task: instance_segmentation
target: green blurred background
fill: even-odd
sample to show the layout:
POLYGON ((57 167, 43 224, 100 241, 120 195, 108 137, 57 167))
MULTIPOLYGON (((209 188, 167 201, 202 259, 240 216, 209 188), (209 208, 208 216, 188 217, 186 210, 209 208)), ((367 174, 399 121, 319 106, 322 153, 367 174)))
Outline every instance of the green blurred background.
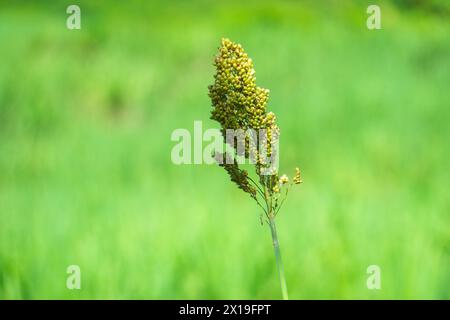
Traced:
POLYGON ((210 106, 206 87, 213 82, 214 68, 211 63, 223 36, 242 44, 255 63, 258 85, 271 89, 270 110, 276 113, 281 131, 281 172, 292 176, 294 166, 302 168, 304 184, 292 191, 277 221, 290 298, 333 299, 417 299, 450 299, 450 201, 449 197, 450 119, 450 6, 448 1, 256 1, 133 1, 110 3, 103 1, 53 1, 0 3, 0 299, 104 298, 169 299, 277 299, 281 297, 268 226, 260 226, 258 208, 250 198, 230 183, 223 169, 212 165, 175 166, 171 161, 171 132, 176 128, 193 129, 193 120, 202 120, 204 128, 219 126, 209 119, 210 106), (366 27, 367 5, 380 4, 382 12, 382 30, 369 31, 366 27), (81 30, 66 29, 66 7, 72 3, 81 6, 81 30), (66 267, 73 264, 81 266, 81 290, 66 289, 66 267), (381 266, 382 290, 368 290, 366 268, 373 264, 381 266))

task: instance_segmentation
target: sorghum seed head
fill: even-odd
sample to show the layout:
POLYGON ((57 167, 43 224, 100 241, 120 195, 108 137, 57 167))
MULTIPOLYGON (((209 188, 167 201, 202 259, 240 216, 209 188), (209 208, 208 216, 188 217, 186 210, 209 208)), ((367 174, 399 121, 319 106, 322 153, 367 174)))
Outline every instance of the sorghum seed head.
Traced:
MULTIPOLYGON (((271 156, 271 145, 274 140, 278 138, 279 130, 275 123, 276 118, 273 112, 265 113, 269 95, 269 90, 257 86, 253 62, 244 51, 241 45, 234 43, 228 39, 224 38, 214 63, 216 70, 215 80, 214 84, 209 86, 209 93, 212 103, 211 119, 215 120, 219 122, 223 130, 230 129, 240 129, 244 130, 251 129, 264 129, 268 131, 267 145, 267 155, 271 156)), ((249 155, 247 144, 246 145, 246 155, 249 155)))
MULTIPOLYGON (((270 90, 256 86, 256 77, 253 62, 244 51, 241 45, 234 43, 228 39, 222 39, 221 47, 214 61, 216 72, 214 76, 214 83, 208 87, 210 97, 212 102, 211 119, 218 121, 221 127, 221 133, 226 144, 231 144, 234 148, 233 153, 215 153, 215 158, 219 165, 226 170, 231 180, 241 189, 247 193, 259 203, 257 195, 261 196, 266 203, 267 209, 263 208, 269 217, 273 217, 273 212, 279 209, 277 200, 281 197, 280 188, 289 183, 289 178, 285 175, 279 177, 277 168, 271 167, 267 157, 278 156, 278 142, 280 130, 276 124, 276 117, 274 113, 266 111, 270 90), (247 171, 240 169, 236 160, 236 156, 242 156, 255 162, 255 170, 262 188, 249 176, 247 171), (234 130, 233 135, 227 136, 227 129, 234 130), (240 149, 241 143, 243 138, 245 145, 245 150, 240 149), (248 131, 257 132, 257 136, 248 135, 248 131)), ((301 184, 300 171, 297 167, 292 181, 296 184, 301 184)), ((291 185, 285 187, 286 195, 291 185)))

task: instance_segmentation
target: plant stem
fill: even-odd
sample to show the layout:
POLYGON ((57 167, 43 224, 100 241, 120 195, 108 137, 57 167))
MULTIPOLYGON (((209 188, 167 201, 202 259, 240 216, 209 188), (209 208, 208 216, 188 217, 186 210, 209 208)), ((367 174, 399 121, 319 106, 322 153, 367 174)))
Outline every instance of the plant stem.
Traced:
POLYGON ((284 300, 288 300, 288 294, 286 282, 284 272, 278 240, 274 216, 270 216, 269 219, 269 224, 271 231, 272 239, 275 255, 280 282, 281 286, 282 296, 284 300))

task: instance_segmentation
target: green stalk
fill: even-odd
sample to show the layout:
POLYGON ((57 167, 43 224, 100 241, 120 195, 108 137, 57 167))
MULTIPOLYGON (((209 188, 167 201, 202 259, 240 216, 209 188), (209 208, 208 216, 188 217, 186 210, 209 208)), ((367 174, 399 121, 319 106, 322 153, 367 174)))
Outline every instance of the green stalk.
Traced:
POLYGON ((286 282, 284 272, 279 244, 277 234, 275 222, 275 218, 271 215, 269 218, 269 224, 271 231, 272 239, 275 255, 280 282, 281 286, 282 296, 284 300, 288 300, 288 294, 286 282))

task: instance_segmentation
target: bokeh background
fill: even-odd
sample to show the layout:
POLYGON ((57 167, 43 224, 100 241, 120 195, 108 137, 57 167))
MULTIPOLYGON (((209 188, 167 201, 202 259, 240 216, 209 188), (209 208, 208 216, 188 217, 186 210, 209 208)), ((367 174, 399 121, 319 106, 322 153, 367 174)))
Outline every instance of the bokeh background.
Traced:
POLYGON ((270 110, 276 113, 281 131, 281 172, 292 176, 294 166, 302 168, 304 184, 292 191, 277 221, 289 292, 292 299, 450 299, 450 200, 449 196, 450 120, 450 7, 448 1, 255 1, 129 1, 125 2, 89 1, 0 2, 0 299, 104 299, 281 299, 269 229, 260 225, 258 206, 231 183, 222 168, 211 165, 175 166, 171 161, 171 132, 177 128, 193 129, 193 120, 202 120, 204 128, 219 126, 208 118, 211 109, 206 87, 213 82, 213 59, 223 36, 242 44, 254 61, 259 86, 271 89, 270 110), (382 12, 382 30, 370 31, 366 28, 367 5, 380 4, 382 12), (72 3, 81 6, 81 30, 66 29, 66 7, 72 3), (81 290, 66 289, 66 268, 73 264, 81 266, 81 290), (382 290, 368 290, 366 268, 373 264, 381 266, 382 290))

